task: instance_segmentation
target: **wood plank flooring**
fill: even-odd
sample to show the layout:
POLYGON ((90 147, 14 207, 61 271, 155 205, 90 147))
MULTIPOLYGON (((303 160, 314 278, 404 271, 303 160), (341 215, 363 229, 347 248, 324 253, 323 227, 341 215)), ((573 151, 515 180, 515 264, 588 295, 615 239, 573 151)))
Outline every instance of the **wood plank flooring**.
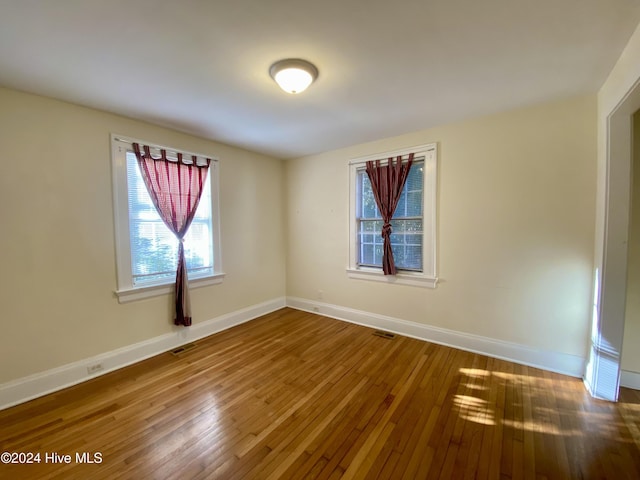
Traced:
POLYGON ((177 356, 167 353, 65 390, 0 412, 0 451, 40 454, 40 463, 21 465, 0 464, 0 478, 7 479, 396 479, 640 479, 640 392, 623 388, 618 405, 590 398, 580 380, 400 336, 390 340, 373 335, 371 329, 286 308, 197 342, 197 347, 177 356), (52 454, 71 455, 71 463, 62 463, 52 454), (83 455, 100 463, 79 463, 76 454, 83 455))

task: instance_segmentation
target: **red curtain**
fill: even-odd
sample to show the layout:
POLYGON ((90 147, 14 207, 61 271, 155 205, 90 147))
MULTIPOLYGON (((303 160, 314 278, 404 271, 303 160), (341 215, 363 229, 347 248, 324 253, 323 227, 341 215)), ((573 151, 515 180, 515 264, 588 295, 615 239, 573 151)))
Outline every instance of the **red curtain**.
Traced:
POLYGON ((392 231, 390 222, 398 203, 413 161, 414 154, 410 153, 407 162, 402 163, 402 157, 398 156, 395 161, 389 157, 387 166, 381 166, 381 160, 367 161, 366 166, 366 171, 371 183, 376 203, 383 220, 381 235, 383 239, 383 254, 382 263, 384 275, 396 275, 396 270, 390 238, 392 231))
POLYGON ((161 158, 152 158, 149 146, 144 145, 142 153, 139 144, 133 142, 133 146, 143 179, 149 194, 160 216, 169 229, 175 234, 179 241, 178 260, 175 287, 175 304, 176 310, 174 324, 179 325, 190 326, 192 322, 188 284, 187 269, 184 254, 183 239, 190 226, 196 211, 211 160, 206 158, 206 164, 198 165, 196 156, 191 156, 190 161, 183 158, 183 154, 177 153, 178 160, 174 161, 167 159, 166 150, 161 150, 161 158))

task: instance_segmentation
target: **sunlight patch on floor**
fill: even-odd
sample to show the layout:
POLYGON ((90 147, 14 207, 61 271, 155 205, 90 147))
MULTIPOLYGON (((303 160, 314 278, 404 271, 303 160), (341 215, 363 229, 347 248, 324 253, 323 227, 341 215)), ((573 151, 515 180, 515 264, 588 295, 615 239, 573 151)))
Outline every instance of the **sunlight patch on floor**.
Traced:
POLYGON ((576 429, 566 430, 568 429, 561 429, 558 425, 547 422, 526 421, 512 420, 505 419, 502 423, 506 426, 510 427, 516 430, 522 430, 541 433, 551 435, 568 437, 569 436, 583 436, 583 432, 576 429))
POLYGON ((484 400, 471 396, 457 394, 454 398, 454 404, 459 410, 459 414, 461 417, 473 422, 491 426, 495 425, 494 415, 494 411, 486 406, 489 404, 484 400))

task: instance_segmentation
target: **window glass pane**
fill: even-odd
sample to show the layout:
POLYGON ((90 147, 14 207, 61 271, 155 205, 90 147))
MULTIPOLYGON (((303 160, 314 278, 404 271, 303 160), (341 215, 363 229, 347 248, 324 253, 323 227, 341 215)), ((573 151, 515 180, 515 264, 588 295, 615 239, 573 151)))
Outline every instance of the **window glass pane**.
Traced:
POLYGON ((405 267, 406 262, 405 261, 405 250, 404 246, 397 244, 392 244, 392 249, 394 256, 394 261, 397 268, 405 267))
POLYGON ((360 199, 359 197, 360 208, 358 213, 360 218, 381 218, 377 208, 370 181, 364 169, 358 171, 357 180, 360 187, 360 199))
POLYGON ((381 243, 376 244, 374 247, 374 257, 373 259, 374 265, 382 265, 383 246, 381 241, 381 243))
POLYGON ((361 257, 362 259, 362 263, 369 265, 375 265, 373 254, 374 247, 373 244, 363 244, 362 247, 361 257))
POLYGON ((371 234, 362 234, 361 237, 361 242, 364 244, 369 244, 373 245, 375 242, 375 235, 371 234))
MULTIPOLYGON (((174 234, 168 229, 158 214, 148 193, 140 172, 135 154, 127 151, 127 182, 129 206, 129 223, 131 246, 131 266, 134 285, 175 279, 177 265, 178 241, 174 234)), ((208 175, 196 213, 184 240, 185 256, 188 271, 191 276, 213 275, 213 239, 211 223, 211 192, 208 175)))
POLYGON ((410 217, 415 216, 422 216, 423 201, 422 200, 422 190, 417 191, 411 191, 407 193, 407 205, 406 216, 410 217))
POLYGON ((364 232, 373 232, 378 230, 380 229, 375 227, 378 222, 372 221, 362 221, 361 226, 361 230, 364 232))
POLYGON ((407 193, 406 182, 403 190, 394 213, 394 218, 403 217, 407 217, 407 193))
MULTIPOLYGON (((212 267, 213 261, 211 250, 211 241, 212 235, 210 218, 200 218, 196 215, 185 237, 184 245, 185 247, 185 257, 189 271, 201 268, 212 267)), ((201 203, 205 199, 201 197, 201 203)))
POLYGON ((414 232, 422 234, 422 220, 408 220, 404 221, 404 227, 405 231, 410 232, 414 232))
POLYGON ((390 238, 392 245, 396 245, 403 244, 404 242, 404 234, 398 233, 394 231, 393 230, 390 238))
POLYGON ((406 247, 404 268, 408 269, 417 270, 422 270, 422 245, 418 245, 416 246, 408 246, 406 247))
POLYGON ((406 244, 409 245, 415 245, 422 246, 423 236, 421 235, 417 235, 407 234, 405 237, 406 244))
POLYGON ((416 162, 412 165, 412 168, 408 177, 406 186, 408 191, 422 191, 423 185, 423 173, 424 161, 416 162))

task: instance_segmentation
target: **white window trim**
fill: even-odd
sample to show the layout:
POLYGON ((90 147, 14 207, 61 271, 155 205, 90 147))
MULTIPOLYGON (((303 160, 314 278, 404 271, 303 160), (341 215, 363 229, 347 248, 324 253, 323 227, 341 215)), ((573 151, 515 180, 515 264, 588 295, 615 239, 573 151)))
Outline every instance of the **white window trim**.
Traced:
POLYGON ((355 158, 350 160, 349 189, 350 194, 349 205, 349 265, 346 270, 349 278, 382 282, 393 284, 432 288, 436 287, 438 280, 436 273, 436 230, 437 144, 433 143, 355 158), (356 180, 357 172, 367 161, 407 155, 413 152, 416 159, 424 157, 423 232, 423 272, 402 271, 395 275, 384 275, 381 268, 361 267, 357 266, 356 197, 356 180))
MULTIPOLYGON (((137 143, 161 148, 174 153, 176 148, 167 147, 141 140, 134 139, 120 135, 111 134, 112 172, 116 254, 117 288, 114 292, 120 303, 125 303, 151 297, 169 294, 174 291, 174 281, 164 281, 154 285, 134 286, 132 282, 127 182, 126 177, 126 151, 131 149, 131 143, 137 143)), ((222 269, 222 264, 220 236, 219 191, 219 166, 218 159, 209 155, 199 154, 180 150, 187 155, 195 155, 199 157, 213 158, 209 168, 212 206, 211 212, 212 218, 214 266, 214 275, 195 277, 189 279, 189 288, 197 288, 222 283, 225 275, 222 269)))

